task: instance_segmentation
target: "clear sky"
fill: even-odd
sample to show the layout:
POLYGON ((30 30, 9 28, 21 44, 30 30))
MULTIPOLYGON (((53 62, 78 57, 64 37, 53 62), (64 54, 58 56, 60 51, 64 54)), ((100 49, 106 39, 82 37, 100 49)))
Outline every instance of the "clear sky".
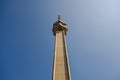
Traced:
POLYGON ((69 55, 71 74, 72 80, 120 80, 120 0, 0 0, 0 80, 51 80, 52 78, 53 52, 54 54, 54 37, 52 33, 52 27, 53 23, 57 20, 57 15, 60 14, 63 20, 67 23, 68 27, 68 33, 66 37, 67 39, 67 44, 69 55))

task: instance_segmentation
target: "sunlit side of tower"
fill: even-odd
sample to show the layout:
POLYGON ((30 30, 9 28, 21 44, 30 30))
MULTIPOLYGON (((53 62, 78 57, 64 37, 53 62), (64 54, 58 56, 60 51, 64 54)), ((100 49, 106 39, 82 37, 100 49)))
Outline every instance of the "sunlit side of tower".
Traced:
POLYGON ((66 22, 65 24, 61 19, 60 15, 59 14, 58 19, 53 25, 53 35, 55 36, 55 40, 54 55, 54 60, 53 67, 52 80, 71 80, 71 77, 69 64, 68 55, 66 43, 66 37, 65 37, 67 33, 68 29, 67 28, 66 22))

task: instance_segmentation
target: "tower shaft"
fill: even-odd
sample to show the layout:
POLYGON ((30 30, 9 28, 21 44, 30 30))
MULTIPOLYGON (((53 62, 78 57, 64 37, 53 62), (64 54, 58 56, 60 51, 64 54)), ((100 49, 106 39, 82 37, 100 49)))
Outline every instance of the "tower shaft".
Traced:
POLYGON ((71 80, 70 77, 70 71, 68 57, 67 49, 66 44, 65 33, 62 29, 61 31, 56 31, 55 42, 55 47, 54 58, 53 73, 53 79, 51 80, 71 80))

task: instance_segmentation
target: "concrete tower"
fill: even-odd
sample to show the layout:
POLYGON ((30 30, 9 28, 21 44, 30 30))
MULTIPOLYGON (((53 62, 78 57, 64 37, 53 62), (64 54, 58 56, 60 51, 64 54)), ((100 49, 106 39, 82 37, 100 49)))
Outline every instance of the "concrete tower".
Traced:
POLYGON ((65 36, 66 36, 68 30, 67 27, 66 23, 64 23, 61 19, 60 15, 58 15, 58 19, 53 25, 53 34, 55 37, 55 41, 54 56, 54 62, 53 67, 52 80, 71 80, 70 68, 69 65, 68 54, 66 44, 66 40, 65 36))

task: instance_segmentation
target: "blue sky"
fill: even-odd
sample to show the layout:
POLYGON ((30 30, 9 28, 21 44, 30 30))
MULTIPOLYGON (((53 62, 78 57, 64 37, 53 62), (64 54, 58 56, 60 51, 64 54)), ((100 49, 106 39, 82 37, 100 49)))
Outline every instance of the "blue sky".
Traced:
POLYGON ((69 55, 71 74, 72 80, 120 80, 120 0, 0 0, 0 80, 52 80, 52 66, 53 62, 54 44, 54 37, 52 33, 52 27, 53 23, 57 20, 57 15, 60 14, 65 22, 67 23, 68 27, 68 32, 66 37, 67 39, 67 44, 69 55))

